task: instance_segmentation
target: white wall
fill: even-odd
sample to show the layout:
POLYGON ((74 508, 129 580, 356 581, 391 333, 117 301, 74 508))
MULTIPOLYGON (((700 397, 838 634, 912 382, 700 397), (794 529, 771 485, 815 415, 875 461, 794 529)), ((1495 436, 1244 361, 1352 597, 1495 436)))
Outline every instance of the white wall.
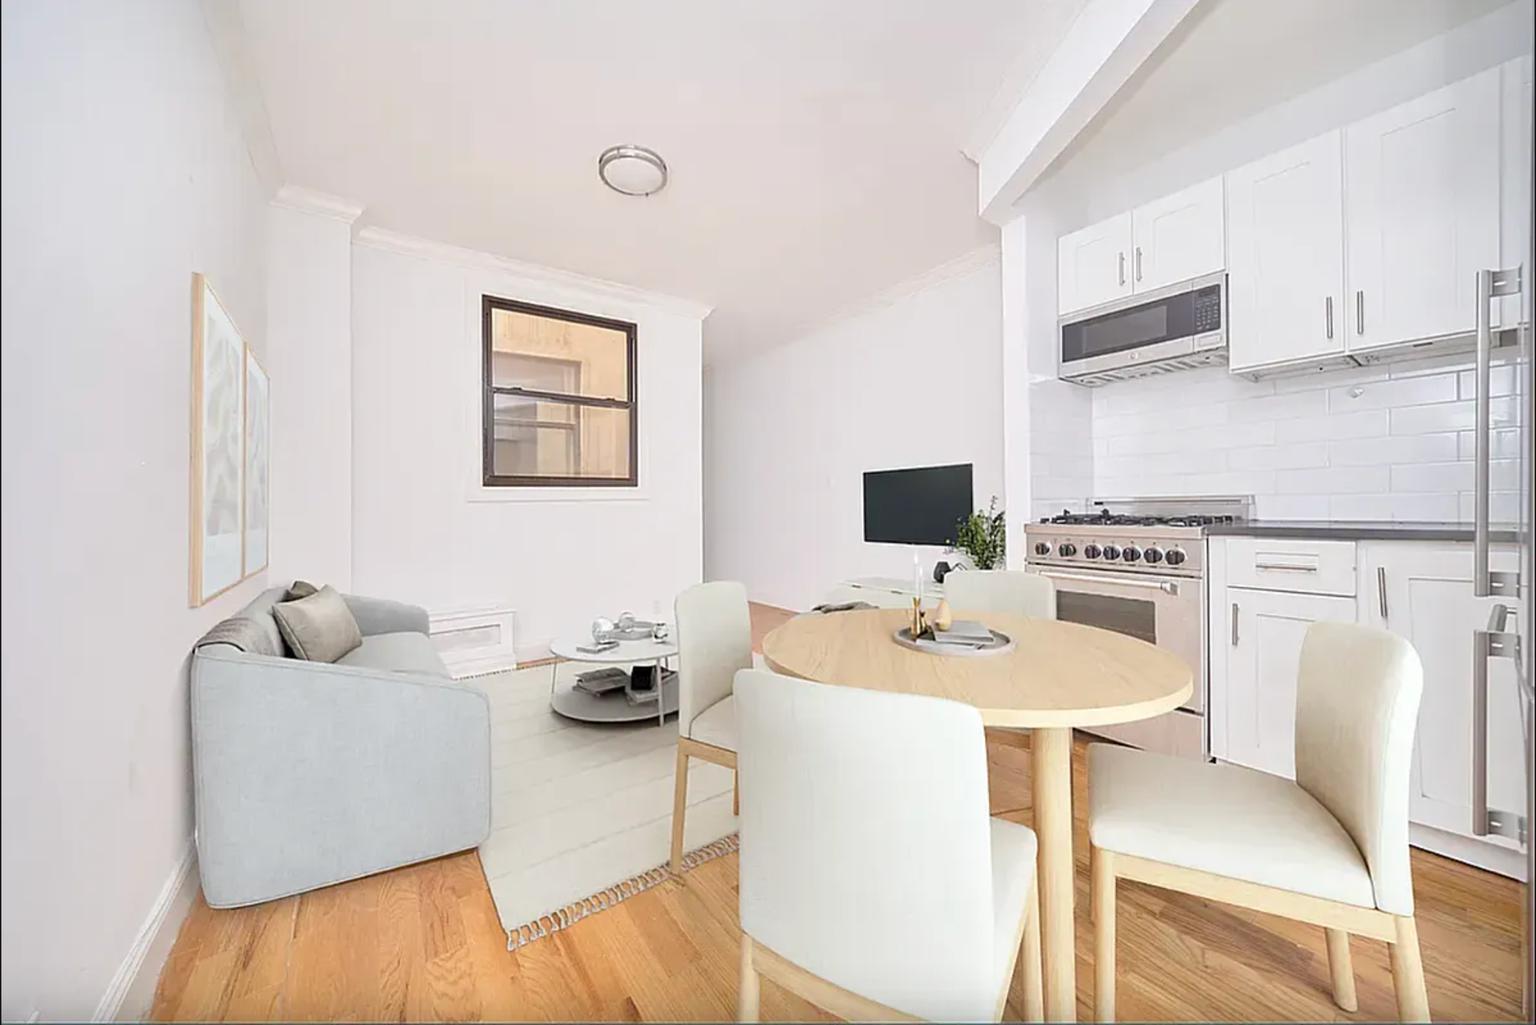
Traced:
POLYGON ((518 657, 533 658, 557 635, 585 635, 593 618, 626 610, 668 618, 676 592, 702 579, 701 347, 703 308, 596 281, 365 229, 353 248, 353 590, 412 601, 436 610, 491 604, 515 607, 518 657), (632 321, 638 324, 639 489, 485 489, 480 486, 481 298, 487 294, 632 321))
POLYGON ((190 0, 81 0, 70 3, 5 3, 3 18, 3 200, 0 204, 3 364, 0 379, 0 443, 3 447, 3 688, 3 941, 0 1013, 7 1019, 83 1019, 93 1015, 166 883, 186 855, 191 834, 187 662, 191 642, 265 586, 254 578, 199 610, 187 608, 191 282, 193 271, 206 272, 253 347, 264 353, 265 192, 258 182, 198 5, 190 0))
MULTIPOLYGON (((1026 310, 1022 341, 1033 400, 1050 394, 1050 410, 1032 412, 1030 483, 1009 486, 1028 493, 1035 515, 1084 498, 1171 494, 1254 493, 1260 515, 1281 518, 1465 519, 1469 515, 1470 457, 1460 433, 1468 410, 1464 360, 1322 374, 1313 377, 1255 384, 1217 369, 1108 385, 1091 391, 1054 381, 1056 240, 1061 235, 1529 52, 1531 8, 1516 2, 1284 102, 1216 125, 1196 143, 1159 155, 1155 126, 1110 123, 1089 139, 1024 198, 1018 220, 1004 232, 1005 251, 1026 273, 1005 285, 1026 310), (1070 425, 1070 430, 1040 431, 1051 423, 1070 425)), ((1530 208, 1518 190, 1506 193, 1506 233, 1514 243, 1530 208)), ((1233 104, 1214 95, 1179 107, 1178 118, 1198 118, 1205 104, 1228 113, 1233 104)), ((1529 180, 1519 173, 1506 175, 1512 183, 1529 180)), ((1503 497, 1495 515, 1513 500, 1503 497)))
POLYGON ((285 188, 268 212, 269 275, 267 310, 270 351, 267 369, 274 383, 272 402, 272 493, 270 578, 283 584, 300 577, 348 590, 352 574, 352 441, 351 219, 356 213, 333 203, 330 212, 285 188))
MULTIPOLYGON (((973 462, 975 502, 984 507, 992 494, 1003 500, 1001 299, 996 249, 987 249, 937 271, 900 298, 749 358, 711 366, 706 383, 706 574, 711 579, 741 579, 753 599, 797 610, 818 603, 836 581, 865 574, 910 578, 913 547, 862 541, 862 473, 867 470, 973 462)), ((921 549, 927 567, 943 553, 937 547, 921 549)))

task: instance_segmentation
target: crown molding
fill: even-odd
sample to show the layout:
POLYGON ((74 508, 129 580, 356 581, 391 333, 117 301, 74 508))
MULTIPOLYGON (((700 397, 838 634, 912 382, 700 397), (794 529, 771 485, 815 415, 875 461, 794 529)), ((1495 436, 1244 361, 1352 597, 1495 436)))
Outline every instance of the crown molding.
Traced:
POLYGON ((702 321, 713 309, 711 305, 679 297, 649 291, 619 283, 427 239, 369 225, 355 234, 354 244, 434 261, 530 279, 545 284, 593 292, 617 303, 650 306, 702 321))
POLYGON ((806 334, 814 334, 834 325, 890 306, 935 286, 991 265, 1000 263, 1000 243, 991 243, 976 248, 902 281, 858 302, 833 313, 806 334))
POLYGON ((271 201, 272 205, 307 213, 328 217, 351 225, 363 212, 364 206, 342 197, 293 185, 285 185, 279 189, 271 201))

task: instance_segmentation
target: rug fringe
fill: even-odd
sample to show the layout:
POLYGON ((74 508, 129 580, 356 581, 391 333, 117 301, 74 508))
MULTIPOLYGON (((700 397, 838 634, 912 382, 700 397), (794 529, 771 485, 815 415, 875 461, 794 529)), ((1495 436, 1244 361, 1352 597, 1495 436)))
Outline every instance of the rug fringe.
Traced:
MULTIPOLYGON (((668 862, 628 878, 586 898, 573 902, 508 931, 507 951, 513 951, 575 924, 588 916, 607 909, 673 878, 668 862)), ((739 834, 734 833, 686 853, 683 858, 683 869, 687 871, 739 849, 739 834)))

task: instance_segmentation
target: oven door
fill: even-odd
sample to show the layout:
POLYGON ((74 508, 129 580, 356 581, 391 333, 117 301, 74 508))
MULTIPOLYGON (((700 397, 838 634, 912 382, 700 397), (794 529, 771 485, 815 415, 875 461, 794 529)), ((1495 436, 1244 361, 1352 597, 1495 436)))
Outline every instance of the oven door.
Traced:
POLYGON ((1194 677, 1193 694, 1183 708, 1203 713, 1206 689, 1204 624, 1205 620, 1204 580, 1197 578, 1069 570, 1050 567, 1032 566, 1055 583, 1058 619, 1120 632, 1154 644, 1180 657, 1191 667, 1194 677))

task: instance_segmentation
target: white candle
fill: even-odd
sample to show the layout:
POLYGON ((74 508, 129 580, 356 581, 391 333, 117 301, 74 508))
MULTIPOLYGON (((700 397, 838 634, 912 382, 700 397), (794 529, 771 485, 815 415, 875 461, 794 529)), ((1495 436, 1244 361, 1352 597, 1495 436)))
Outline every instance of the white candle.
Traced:
POLYGON ((913 557, 914 593, 921 602, 922 594, 922 579, 920 559, 918 553, 914 552, 913 557))

